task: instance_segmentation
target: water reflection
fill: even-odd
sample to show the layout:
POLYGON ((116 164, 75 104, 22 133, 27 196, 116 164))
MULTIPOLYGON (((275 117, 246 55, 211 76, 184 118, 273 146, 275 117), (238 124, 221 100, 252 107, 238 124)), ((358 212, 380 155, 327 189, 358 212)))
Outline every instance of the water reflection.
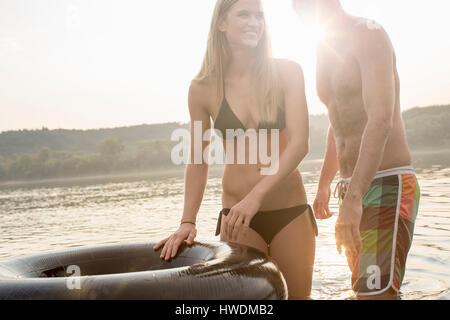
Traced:
MULTIPOLYGON (((0 259, 81 246, 89 246, 112 243, 122 243, 160 240, 176 229, 183 210, 184 194, 183 172, 171 174, 140 177, 109 179, 104 181, 53 183, 0 188, 0 259)), ((422 200, 417 220, 413 245, 409 256, 402 295, 402 299, 449 299, 450 276, 448 272, 450 264, 450 219, 448 214, 450 207, 450 168, 438 166, 424 166, 417 170, 422 190, 422 200)), ((353 297, 350 284, 350 275, 345 258, 337 254, 334 239, 335 216, 329 220, 318 222, 320 232, 317 243, 312 299, 347 299, 353 297)), ((219 240, 214 234, 221 196, 221 171, 212 169, 198 218, 198 240, 219 240)), ((313 202, 321 161, 304 163, 302 169, 309 202, 313 202)), ((333 198, 331 206, 332 211, 337 212, 337 202, 333 198)))

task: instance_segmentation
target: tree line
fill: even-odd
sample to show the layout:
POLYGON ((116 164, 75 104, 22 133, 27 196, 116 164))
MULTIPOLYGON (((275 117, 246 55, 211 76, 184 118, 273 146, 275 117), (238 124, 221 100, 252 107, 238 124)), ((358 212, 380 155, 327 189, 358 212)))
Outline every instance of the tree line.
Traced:
MULTIPOLYGON (((27 180, 76 176, 151 171, 175 167, 170 160, 172 149, 179 142, 170 140, 171 133, 176 129, 182 128, 188 130, 190 124, 169 123, 167 124, 147 125, 110 129, 84 130, 49 130, 45 128, 38 130, 24 130, 4 132, 0 134, 0 181, 27 180)), ((413 150, 445 149, 450 147, 450 106, 436 106, 424 108, 414 108, 403 113, 409 144, 413 150)), ((327 115, 311 116, 310 127, 310 151, 309 158, 320 158, 324 155, 328 123, 327 115)))
POLYGON ((55 178, 91 175, 145 171, 166 168, 170 166, 170 152, 175 143, 162 139, 144 140, 139 142, 136 152, 132 153, 128 153, 124 152, 125 148, 123 141, 117 138, 109 138, 102 141, 98 144, 98 152, 91 154, 77 153, 65 151, 57 151, 47 147, 42 148, 39 152, 35 153, 14 154, 6 158, 0 155, 0 181, 29 180, 49 178, 55 178))

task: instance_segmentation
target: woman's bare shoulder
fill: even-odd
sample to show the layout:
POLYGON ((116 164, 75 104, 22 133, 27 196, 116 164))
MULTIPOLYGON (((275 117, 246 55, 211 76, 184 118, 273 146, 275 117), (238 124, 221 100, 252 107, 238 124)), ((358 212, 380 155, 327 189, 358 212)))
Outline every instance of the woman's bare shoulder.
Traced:
POLYGON ((303 81, 304 76, 302 67, 296 62, 291 60, 285 59, 274 59, 274 62, 277 67, 278 72, 281 82, 285 85, 290 85, 298 81, 303 81))
POLYGON ((190 101, 194 101, 203 105, 208 104, 212 101, 211 99, 216 96, 217 90, 217 85, 214 79, 210 77, 206 78, 200 79, 193 79, 190 84, 189 93, 189 97, 190 101))
POLYGON ((275 59, 274 57, 273 61, 277 67, 278 71, 281 76, 285 76, 293 73, 294 72, 299 72, 303 73, 302 66, 301 68, 300 64, 292 60, 286 59, 275 59))

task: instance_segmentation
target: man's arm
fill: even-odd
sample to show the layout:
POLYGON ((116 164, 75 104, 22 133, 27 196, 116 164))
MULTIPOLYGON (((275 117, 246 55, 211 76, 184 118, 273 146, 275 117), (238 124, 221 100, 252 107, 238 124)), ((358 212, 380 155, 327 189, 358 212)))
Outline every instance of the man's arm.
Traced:
POLYGON ((314 203, 314 211, 317 219, 325 219, 330 218, 332 214, 329 209, 329 202, 331 190, 330 187, 333 180, 338 170, 338 163, 334 131, 330 124, 328 131, 326 152, 320 175, 318 186, 317 194, 314 203))
POLYGON ((342 245, 346 248, 348 254, 353 256, 357 254, 362 246, 359 229, 362 213, 362 198, 369 187, 383 159, 385 146, 393 124, 393 119, 395 99, 395 84, 392 46, 388 37, 384 30, 378 29, 370 31, 363 37, 361 48, 356 57, 359 63, 362 82, 362 93, 364 105, 368 118, 367 124, 362 137, 360 152, 347 193, 344 200, 336 226, 336 243, 338 251, 342 253, 342 245))
POLYGON ((362 83, 362 93, 365 109, 368 117, 368 121, 362 138, 359 156, 354 171, 347 195, 350 198, 362 198, 369 187, 382 161, 386 143, 393 125, 393 120, 395 100, 395 80, 393 51, 391 43, 387 35, 384 30, 373 30, 368 33, 370 36, 363 42, 365 42, 358 57, 361 73, 362 83))

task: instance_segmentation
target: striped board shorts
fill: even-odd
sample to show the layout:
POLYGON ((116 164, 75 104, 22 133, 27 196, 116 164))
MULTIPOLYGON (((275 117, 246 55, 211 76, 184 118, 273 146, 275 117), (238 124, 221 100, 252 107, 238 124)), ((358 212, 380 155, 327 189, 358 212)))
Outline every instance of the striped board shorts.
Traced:
MULTIPOLYGON (((415 222, 418 211, 420 196, 420 189, 413 167, 407 166, 378 172, 363 199, 363 210, 360 227, 360 234, 362 242, 362 248, 356 257, 346 256, 352 273, 352 284, 354 292, 359 296, 366 296, 382 294, 392 288, 395 292, 399 292, 404 277, 407 255, 412 243, 415 222)), ((339 201, 341 206, 351 178, 347 179, 341 179, 337 186, 339 201)))

